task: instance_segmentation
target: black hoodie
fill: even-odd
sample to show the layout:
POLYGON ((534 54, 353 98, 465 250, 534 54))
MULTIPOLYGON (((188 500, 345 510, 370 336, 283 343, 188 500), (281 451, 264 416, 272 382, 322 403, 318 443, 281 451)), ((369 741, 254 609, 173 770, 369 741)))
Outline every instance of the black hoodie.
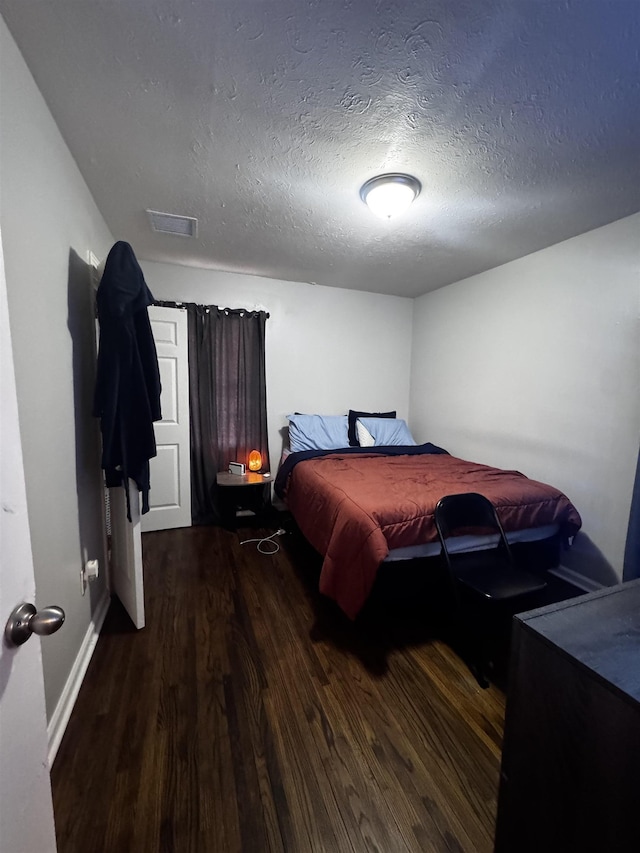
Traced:
POLYGON ((149 459, 156 455, 153 421, 161 420, 160 399, 161 388, 156 348, 146 307, 154 302, 132 248, 128 243, 119 240, 110 250, 97 294, 98 317, 100 326, 100 338, 93 415, 100 418, 103 445, 102 464, 106 474, 106 484, 110 487, 125 485, 128 518, 131 522, 128 480, 133 479, 142 494, 142 514, 149 511, 149 459))

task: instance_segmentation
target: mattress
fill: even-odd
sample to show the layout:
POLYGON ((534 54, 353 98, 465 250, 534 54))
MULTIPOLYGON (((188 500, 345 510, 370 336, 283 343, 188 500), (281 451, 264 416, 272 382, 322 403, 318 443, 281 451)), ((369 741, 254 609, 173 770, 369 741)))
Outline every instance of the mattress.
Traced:
MULTIPOLYGON (((436 556, 440 554, 441 547, 438 541, 420 544, 410 545, 393 549, 389 553, 383 562, 391 562, 436 556)), ((497 534, 484 536, 472 535, 468 534, 454 537, 449 544, 448 550, 453 553, 457 553, 486 550, 497 545, 499 537, 497 534)), ((537 527, 510 531, 505 535, 510 545, 521 543, 536 542, 551 538, 559 533, 559 524, 550 524, 537 527)))

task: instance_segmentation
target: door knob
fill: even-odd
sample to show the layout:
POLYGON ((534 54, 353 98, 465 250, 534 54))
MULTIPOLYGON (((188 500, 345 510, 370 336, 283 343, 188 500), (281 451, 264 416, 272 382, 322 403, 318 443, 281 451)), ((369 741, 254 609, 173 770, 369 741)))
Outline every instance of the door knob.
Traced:
POLYGON ((16 607, 9 618, 5 628, 5 640, 8 646, 18 646, 26 642, 33 633, 43 636, 53 634, 64 624, 65 616, 63 609, 57 606, 49 606, 37 611, 33 604, 23 603, 16 607))

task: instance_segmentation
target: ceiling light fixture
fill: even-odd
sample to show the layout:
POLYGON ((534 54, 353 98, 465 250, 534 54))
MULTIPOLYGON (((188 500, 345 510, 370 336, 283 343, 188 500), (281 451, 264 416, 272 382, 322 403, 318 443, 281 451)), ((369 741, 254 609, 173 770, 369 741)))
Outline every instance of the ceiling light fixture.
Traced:
POLYGON ((371 178, 362 187, 360 191, 361 198, 374 214, 382 218, 391 218, 404 212, 418 196, 421 190, 421 184, 416 178, 410 175, 397 173, 388 173, 371 178))

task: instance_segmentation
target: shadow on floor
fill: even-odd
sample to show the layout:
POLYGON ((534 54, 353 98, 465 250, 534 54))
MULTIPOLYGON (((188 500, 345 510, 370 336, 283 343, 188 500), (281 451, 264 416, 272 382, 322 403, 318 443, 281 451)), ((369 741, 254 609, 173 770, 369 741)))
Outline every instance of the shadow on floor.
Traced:
POLYGON ((136 634, 138 630, 133 623, 127 612, 117 596, 113 593, 108 611, 101 629, 101 635, 136 634))
MULTIPOLYGON (((387 672, 389 655, 394 651, 439 640, 447 643, 464 658, 460 645, 452 633, 453 600, 447 576, 435 561, 414 560, 382 565, 368 602, 355 621, 349 620, 336 604, 321 594, 318 587, 322 558, 308 543, 291 520, 287 518, 283 524, 289 535, 281 540, 316 616, 310 633, 312 641, 325 641, 358 658, 369 673, 381 677, 387 672)), ((489 679, 503 690, 506 686, 512 618, 510 613, 492 628, 491 665, 488 671, 489 679)), ((583 594, 581 590, 547 573, 547 587, 534 597, 527 600, 526 611, 583 594)))

